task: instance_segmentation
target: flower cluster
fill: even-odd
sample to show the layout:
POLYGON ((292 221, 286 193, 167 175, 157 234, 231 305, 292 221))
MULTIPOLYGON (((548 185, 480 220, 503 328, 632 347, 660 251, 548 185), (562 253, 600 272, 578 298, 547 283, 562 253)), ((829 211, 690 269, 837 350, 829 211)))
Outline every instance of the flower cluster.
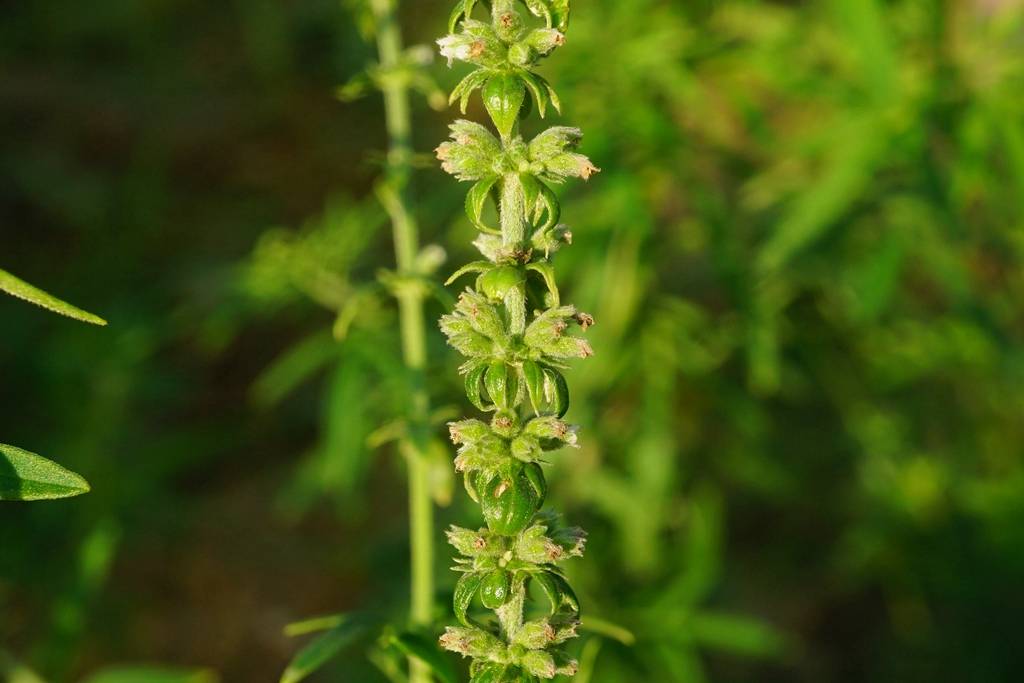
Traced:
POLYGON ((565 375, 568 360, 593 355, 591 345, 577 334, 595 323, 590 316, 562 303, 550 256, 572 240, 571 232, 560 221, 560 205, 551 185, 572 178, 587 179, 599 170, 577 150, 583 134, 577 128, 554 126, 526 142, 518 126, 534 106, 542 117, 550 106, 561 107, 552 86, 532 70, 540 60, 565 42, 570 0, 492 0, 490 22, 472 18, 479 0, 459 0, 451 21, 451 34, 438 41, 444 57, 476 66, 452 93, 452 101, 461 100, 463 113, 470 95, 479 88, 497 135, 478 123, 459 119, 451 127, 451 138, 436 149, 444 171, 473 184, 466 198, 466 213, 480 234, 475 244, 484 257, 457 270, 448 283, 470 274, 476 279, 439 323, 451 346, 468 358, 461 368, 469 401, 491 419, 465 419, 450 424, 450 436, 458 451, 454 463, 471 498, 481 507, 486 527, 476 530, 452 527, 448 539, 461 555, 454 569, 462 574, 455 589, 454 610, 460 626, 448 628, 440 640, 442 647, 471 658, 472 683, 530 683, 576 673, 577 664, 558 647, 576 635, 580 605, 558 563, 583 554, 585 535, 581 529, 563 526, 555 514, 541 510, 548 491, 542 466, 549 453, 578 444, 576 427, 563 421, 570 402, 565 375), (547 598, 547 609, 526 611, 527 589, 532 583, 547 598), (476 605, 494 612, 494 619, 481 619, 474 615, 476 605), (531 27, 520 3, 544 25, 531 27))

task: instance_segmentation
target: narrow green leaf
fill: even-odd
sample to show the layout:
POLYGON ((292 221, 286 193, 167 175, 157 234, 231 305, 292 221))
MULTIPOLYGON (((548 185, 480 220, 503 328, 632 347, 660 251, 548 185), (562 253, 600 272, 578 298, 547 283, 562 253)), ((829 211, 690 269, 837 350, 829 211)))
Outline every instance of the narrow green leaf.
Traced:
POLYGON ((88 492, 91 486, 79 475, 47 459, 33 453, 8 445, 0 444, 0 500, 17 500, 22 501, 55 499, 71 497, 88 492))
POLYGON ((502 409, 508 409, 514 397, 513 382, 506 363, 502 360, 491 362, 484 376, 484 383, 491 400, 496 405, 502 409))
POLYGON ((348 619, 334 628, 318 636, 297 653, 280 678, 280 683, 297 683, 303 680, 316 671, 333 658, 345 647, 350 644, 364 632, 366 627, 365 623, 360 620, 348 619))
POLYGON ((492 268, 494 265, 487 261, 474 261, 456 270, 448 279, 445 283, 445 287, 451 284, 464 275, 470 273, 482 273, 492 268))
POLYGON ((539 18, 543 18, 549 28, 553 26, 553 19, 551 11, 547 4, 549 0, 524 0, 528 8, 533 15, 539 18))
POLYGON ((539 77, 525 69, 521 69, 516 73, 523 81, 526 87, 530 92, 539 115, 543 119, 546 115, 546 110, 548 102, 547 91, 538 80, 539 77))
POLYGON ((523 361, 522 371, 529 398, 535 414, 540 415, 541 409, 544 404, 544 374, 539 365, 535 362, 530 360, 523 361))
POLYGON ((540 196, 535 208, 535 214, 532 221, 536 224, 545 210, 548 216, 546 221, 539 229, 542 233, 554 228, 560 218, 560 202, 552 189, 545 183, 538 181, 541 191, 540 196))
POLYGON ((0 269, 0 290, 19 298, 59 314, 85 322, 102 326, 108 324, 105 320, 95 315, 74 306, 47 293, 23 281, 6 271, 0 269))
POLYGON ((324 367, 328 362, 338 357, 338 344, 329 333, 318 333, 300 341, 276 359, 261 373, 252 386, 250 395, 254 403, 263 408, 268 408, 273 406, 324 367))
POLYGON ((635 644, 637 639, 634 633, 625 627, 607 620, 592 616, 588 616, 581 620, 580 628, 585 631, 616 640, 626 646, 631 646, 635 644))
POLYGON ((548 489, 547 482, 540 465, 535 462, 525 464, 524 473, 526 477, 542 504, 547 495, 548 489))
POLYGON ((767 624, 744 616, 707 612, 692 615, 691 628, 695 641, 708 648, 751 656, 778 656, 786 650, 786 640, 780 633, 767 624))
POLYGON ((140 666, 138 667, 119 667, 105 669, 96 673, 86 679, 81 683, 215 683, 220 679, 214 672, 207 670, 186 670, 140 666))
POLYGON ((552 298, 550 306, 555 307, 560 306, 560 296, 553 265, 549 262, 545 261, 538 261, 527 264, 527 269, 538 273, 543 278, 552 298))
POLYGON ((465 389, 467 396, 472 404, 481 411, 487 411, 493 408, 493 406, 487 406, 483 400, 481 388, 481 384, 488 367, 487 363, 482 363, 468 370, 465 379, 465 389))
POLYGON ((426 665, 442 683, 456 683, 456 675, 452 663, 439 649, 435 644, 418 633, 405 632, 394 636, 392 641, 393 645, 407 656, 415 658, 426 665))
POLYGON ((342 624, 350 616, 346 613, 339 613, 337 614, 327 615, 303 620, 287 624, 284 629, 284 635, 291 637, 300 636, 323 631, 334 628, 342 624))
POLYGON ((545 380, 545 394, 550 404, 555 415, 560 418, 564 417, 569 407, 569 391, 567 383, 563 375, 559 371, 552 368, 544 368, 545 380))
POLYGON ((554 27, 565 34, 569 26, 570 14, 570 0, 551 0, 551 10, 554 27))
POLYGON ((459 622, 468 627, 473 625, 468 618, 468 611, 474 597, 478 591, 483 579, 483 575, 476 573, 466 573, 460 578, 455 587, 453 605, 455 615, 459 622))
POLYGON ((489 226, 483 222, 482 215, 488 199, 494 186, 498 180, 497 174, 482 179, 475 184, 467 194, 465 204, 466 213, 473 225, 479 230, 487 234, 500 235, 500 230, 489 226))

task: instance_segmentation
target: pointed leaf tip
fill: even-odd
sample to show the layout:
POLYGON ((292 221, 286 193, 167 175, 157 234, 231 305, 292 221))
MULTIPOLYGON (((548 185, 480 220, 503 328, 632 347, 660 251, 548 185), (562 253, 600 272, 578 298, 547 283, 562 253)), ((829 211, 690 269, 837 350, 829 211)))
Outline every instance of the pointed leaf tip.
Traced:
POLYGON ((31 285, 8 272, 0 269, 0 290, 10 295, 62 315, 84 322, 101 326, 107 325, 106 321, 98 316, 83 310, 31 285))

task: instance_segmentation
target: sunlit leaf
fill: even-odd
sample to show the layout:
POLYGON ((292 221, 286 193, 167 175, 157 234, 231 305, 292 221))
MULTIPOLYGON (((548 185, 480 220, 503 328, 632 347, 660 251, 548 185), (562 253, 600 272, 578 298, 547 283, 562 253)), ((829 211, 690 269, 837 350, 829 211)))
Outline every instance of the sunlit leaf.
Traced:
POLYGON ((0 269, 0 290, 19 298, 62 315, 85 322, 101 326, 108 324, 105 320, 93 314, 83 310, 29 284, 6 271, 0 269))
POLYGON ((8 445, 0 444, 0 500, 21 501, 56 499, 75 496, 88 492, 91 486, 79 475, 47 459, 33 453, 8 445))

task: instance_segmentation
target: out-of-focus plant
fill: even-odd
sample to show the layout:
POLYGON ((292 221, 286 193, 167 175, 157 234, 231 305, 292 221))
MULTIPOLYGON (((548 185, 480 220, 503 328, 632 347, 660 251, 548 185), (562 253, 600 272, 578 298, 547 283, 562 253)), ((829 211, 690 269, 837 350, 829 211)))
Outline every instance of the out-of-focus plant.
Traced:
MULTIPOLYGON (((88 492, 91 488, 83 477, 41 456, 16 447, 0 443, 0 501, 23 501, 67 498, 88 492)), ((106 320, 70 304, 27 283, 6 271, 0 269, 0 291, 73 319, 100 326, 106 325, 106 320)))
POLYGON ((541 466, 548 453, 577 444, 576 427, 562 421, 569 407, 569 390, 563 374, 570 359, 593 356, 590 344, 568 332, 574 326, 586 331, 594 318, 561 301, 551 256, 572 238, 566 226, 559 223, 561 205, 550 185, 572 177, 587 179, 599 170, 576 150, 582 136, 579 128, 551 127, 527 142, 520 133, 520 122, 533 106, 543 117, 549 104, 560 107, 555 90, 533 71, 540 60, 564 43, 569 21, 569 1, 527 1, 525 5, 544 24, 530 28, 517 0, 492 0, 488 22, 474 19, 475 0, 460 0, 451 19, 451 34, 439 40, 442 55, 477 66, 451 93, 465 112, 471 92, 479 88, 498 137, 479 124, 462 119, 451 125, 451 140, 436 149, 444 170, 461 180, 474 182, 465 202, 468 217, 481 234, 474 244, 485 258, 458 269, 448 283, 474 273, 476 285, 463 291, 453 312, 440 320, 449 344, 468 359, 461 368, 469 401, 481 411, 494 413, 489 422, 468 418, 450 424, 451 440, 459 447, 455 465, 471 498, 481 506, 487 527, 475 530, 453 526, 447 536, 460 555, 454 568, 462 574, 454 591, 454 611, 461 625, 447 628, 440 645, 471 659, 470 674, 474 683, 521 683, 577 674, 579 664, 559 646, 577 635, 581 605, 558 563, 582 555, 586 536, 580 528, 564 526, 556 514, 542 511, 548 486, 541 466), (532 615, 527 601, 529 587, 538 586, 549 604, 545 614, 532 615), (477 600, 497 617, 493 623, 476 619, 470 614, 477 600), (485 217, 491 201, 498 211, 496 225, 485 217))
MULTIPOLYGON (((351 265, 360 251, 350 248, 352 240, 366 242, 373 221, 354 224, 355 235, 335 234, 339 242, 330 244, 331 236, 313 232, 307 239, 320 242, 304 253, 293 249, 283 258, 287 262, 304 255, 312 268, 289 268, 310 295, 338 312, 333 332, 334 342, 345 341, 355 320, 372 309, 384 295, 391 294, 398 303, 398 327, 401 352, 400 385, 393 394, 401 417, 365 438, 378 444, 395 441, 408 469, 411 584, 408 631, 386 626, 371 659, 385 675, 405 676, 394 668, 394 652, 408 657, 408 682, 427 683, 437 676, 448 681, 451 666, 421 632, 431 628, 435 601, 434 560, 434 500, 448 500, 450 476, 435 475, 438 446, 431 434, 437 421, 431 410, 426 381, 427 347, 423 303, 438 290, 429 280, 444 259, 443 251, 434 246, 421 247, 410 189, 413 160, 410 90, 419 89, 436 103, 438 91, 425 69, 431 60, 430 52, 418 47, 404 48, 398 20, 396 0, 371 0, 353 3, 353 9, 363 17, 365 30, 376 39, 379 61, 337 92, 342 99, 350 99, 374 88, 383 93, 388 145, 385 173, 374 189, 391 222, 396 269, 379 273, 376 282, 353 289, 340 277, 339 269, 324 263, 323 250, 337 254, 351 265)), ((299 627, 301 633, 327 629, 297 655, 280 679, 285 683, 303 680, 378 621, 365 615, 342 618, 335 624, 315 619, 309 629, 299 627)), ((342 392, 329 406, 333 412, 358 415, 349 425, 356 425, 363 397, 357 389, 342 392)), ((332 415, 331 423, 341 430, 340 438, 326 445, 329 450, 343 444, 342 461, 364 445, 332 415)), ((311 349, 299 347, 291 358, 305 366, 311 349)), ((378 336, 366 352, 369 359, 380 355, 378 336)), ((353 373, 348 361, 339 369, 344 376, 353 373)))

